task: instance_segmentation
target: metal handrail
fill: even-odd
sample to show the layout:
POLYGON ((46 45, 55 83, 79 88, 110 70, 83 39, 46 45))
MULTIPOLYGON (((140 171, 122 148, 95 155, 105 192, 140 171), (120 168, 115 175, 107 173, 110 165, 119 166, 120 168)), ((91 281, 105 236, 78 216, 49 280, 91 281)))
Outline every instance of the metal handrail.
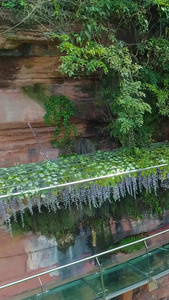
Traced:
MULTIPOLYGON (((81 180, 70 182, 65 183, 51 186, 40 188, 38 188, 38 192, 41 191, 54 189, 54 188, 70 186, 76 184, 84 183, 92 181, 114 177, 124 175, 135 173, 137 173, 151 169, 164 167, 169 165, 167 164, 163 164, 161 165, 153 166, 145 168, 132 170, 130 171, 121 172, 113 174, 106 175, 98 177, 89 178, 81 180)), ((37 189, 32 189, 34 190, 29 190, 13 193, 9 195, 8 194, 2 195, 1 194, 0 199, 8 198, 8 197, 12 196, 16 196, 25 194, 32 193, 32 194, 37 192, 37 189)))
POLYGON ((41 149, 43 153, 49 162, 50 161, 51 161, 49 157, 45 151, 42 145, 39 141, 30 123, 28 122, 27 124, 30 129, 30 130, 32 133, 36 141, 41 149))
POLYGON ((21 283, 38 277, 54 272, 71 266, 76 265, 83 262, 93 259, 98 259, 98 257, 100 257, 104 255, 109 254, 116 251, 135 244, 146 241, 152 238, 156 237, 165 233, 169 232, 169 229, 168 229, 166 230, 165 230, 150 236, 130 243, 126 245, 123 245, 113 249, 105 251, 101 253, 84 258, 68 264, 66 264, 62 266, 45 271, 32 276, 21 279, 14 282, 9 283, 2 286, 0 286, 0 290, 4 288, 5 288, 21 283))

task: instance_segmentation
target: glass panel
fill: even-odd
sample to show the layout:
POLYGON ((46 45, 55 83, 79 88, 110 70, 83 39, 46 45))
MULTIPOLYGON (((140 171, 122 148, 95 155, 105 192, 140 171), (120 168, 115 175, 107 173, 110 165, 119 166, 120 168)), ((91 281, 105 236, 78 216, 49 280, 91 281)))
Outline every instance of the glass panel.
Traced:
POLYGON ((103 271, 103 275, 106 292, 107 295, 121 290, 132 285, 141 281, 148 278, 147 277, 146 274, 144 274, 138 270, 131 266, 127 263, 124 263, 120 265, 103 271))
POLYGON ((103 256, 99 257, 99 261, 101 262, 102 268, 109 268, 120 264, 135 258, 135 257, 139 257, 145 254, 146 254, 146 250, 145 246, 143 242, 141 242, 127 247, 125 247, 119 250, 103 256))
MULTIPOLYGON (((150 274, 152 276, 162 272, 169 269, 169 245, 165 245, 146 254, 141 255, 132 259, 134 253, 123 255, 124 259, 131 258, 127 261, 115 266, 112 265, 119 262, 119 257, 121 257, 121 254, 116 252, 113 256, 105 256, 102 265, 102 272, 106 294, 107 295, 115 293, 121 291, 126 288, 149 278, 150 274)), ((28 300, 38 300, 42 299, 47 300, 77 300, 92 300, 97 299, 102 296, 102 287, 100 275, 97 264, 95 260, 90 260, 91 270, 88 265, 87 270, 91 272, 96 272, 94 274, 86 276, 81 279, 77 279, 70 283, 45 291, 46 284, 43 288, 44 293, 35 296, 27 299, 28 300)), ((73 266, 73 267, 63 270, 63 274, 60 272, 63 278, 65 279, 65 277, 73 279, 77 274, 77 266, 73 266)), ((83 264, 79 264, 81 265, 81 271, 84 277, 84 270, 86 270, 83 264)))
POLYGON ((87 276, 83 279, 92 287, 95 288, 96 292, 97 290, 98 295, 101 295, 102 293, 102 288, 101 281, 100 272, 98 272, 94 274, 89 276, 87 276))
POLYGON ((150 253, 149 256, 150 265, 151 275, 155 275, 164 271, 168 269, 169 269, 169 251, 167 251, 164 249, 160 248, 160 249, 155 250, 150 253))
POLYGON ((76 264, 72 266, 67 267, 62 269, 58 271, 59 276, 58 280, 76 280, 87 275, 95 272, 99 272, 99 268, 97 264, 94 260, 91 259, 84 262, 76 264))
MULTIPOLYGON (((146 274, 144 274, 127 263, 123 263, 123 264, 102 271, 104 282, 106 292, 107 296, 108 294, 116 292, 129 286, 136 283, 148 278, 146 274)), ((101 294, 102 288, 100 278, 100 274, 95 274, 84 278, 91 285, 89 286, 93 286, 100 291, 101 294)))
POLYGON ((47 300, 93 300, 98 298, 98 295, 96 291, 90 287, 87 283, 82 280, 79 280, 72 282, 50 290, 49 291, 42 294, 37 295, 26 299, 24 300, 42 300, 40 299, 47 300))
POLYGON ((136 258, 129 261, 130 264, 134 267, 138 269, 142 272, 147 275, 149 274, 148 259, 148 255, 146 254, 142 255, 144 256, 140 256, 136 258))

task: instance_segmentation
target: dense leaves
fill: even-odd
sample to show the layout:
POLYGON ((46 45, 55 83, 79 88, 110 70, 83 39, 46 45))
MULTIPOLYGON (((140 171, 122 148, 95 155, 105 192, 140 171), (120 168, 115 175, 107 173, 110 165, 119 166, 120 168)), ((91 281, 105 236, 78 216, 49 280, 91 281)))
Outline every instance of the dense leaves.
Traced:
POLYGON ((167 2, 163 1, 106 1, 96 1, 92 0, 87 3, 83 1, 77 12, 79 18, 83 24, 80 34, 70 35, 66 37, 65 41, 62 40, 60 47, 63 52, 68 55, 62 57, 61 72, 74 76, 94 74, 101 79, 101 86, 97 95, 100 99, 96 102, 101 104, 106 101, 109 108, 106 121, 111 135, 119 139, 122 145, 131 150, 136 147, 145 145, 150 142, 153 129, 147 121, 149 117, 147 113, 157 114, 165 116, 169 116, 168 100, 169 91, 168 86, 169 46, 168 42, 169 6, 167 2), (126 36, 123 38, 123 42, 116 38, 120 31, 124 31, 126 36), (154 109, 154 105, 151 106, 153 96, 158 110, 154 109), (128 42, 132 33, 133 44, 128 42), (145 81, 145 74, 147 78, 145 81))
POLYGON ((46 113, 44 117, 45 122, 49 125, 53 125, 55 126, 54 135, 54 139, 53 141, 57 147, 61 147, 64 143, 67 146, 71 144, 72 136, 73 132, 74 134, 76 133, 76 129, 75 125, 71 123, 70 118, 74 115, 75 111, 75 106, 66 96, 62 95, 58 96, 52 96, 46 101, 44 105, 46 110, 46 113))
POLYGON ((23 0, 14 0, 12 1, 3 1, 2 3, 2 7, 5 7, 9 9, 10 10, 14 11, 18 10, 22 10, 27 4, 27 2, 23 0))
POLYGON ((129 52, 123 43, 119 44, 114 37, 114 44, 106 47, 100 45, 96 42, 89 42, 83 47, 78 47, 67 41, 61 43, 60 47, 62 51, 66 51, 67 55, 62 57, 63 62, 60 69, 63 73, 67 73, 71 76, 76 76, 80 73, 86 72, 88 75, 97 71, 100 76, 107 75, 107 77, 112 76, 118 80, 118 90, 115 96, 113 90, 111 90, 111 95, 106 99, 109 103, 111 113, 109 117, 109 124, 110 134, 119 138, 123 145, 127 146, 129 148, 135 147, 135 135, 138 129, 142 127, 144 114, 146 111, 150 113, 151 109, 150 106, 143 101, 145 95, 141 88, 141 82, 137 80, 136 75, 140 67, 139 65, 133 63, 129 52), (115 118, 112 116, 118 116, 115 118))
POLYGON ((64 95, 60 94, 59 96, 47 96, 46 90, 44 86, 39 84, 35 84, 30 86, 24 86, 22 89, 24 93, 44 107, 46 111, 45 115, 43 117, 47 125, 55 127, 54 132, 53 138, 51 142, 54 146, 59 147, 63 147, 68 151, 72 152, 73 142, 73 138, 76 134, 76 126, 71 122, 71 118, 75 113, 77 109, 74 103, 64 95))
MULTIPOLYGON (((1 176, 0 181, 0 195, 8 194, 9 196, 16 192, 21 192, 34 189, 38 191, 41 187, 51 186, 68 182, 102 176, 112 174, 112 178, 107 180, 103 180, 98 184, 103 185, 109 185, 110 182, 115 185, 126 175, 113 177, 113 174, 121 172, 130 171, 158 165, 169 162, 169 150, 168 143, 161 145, 152 145, 151 148, 137 149, 136 154, 131 156, 127 154, 121 149, 114 150, 114 151, 98 152, 94 154, 82 155, 76 155, 64 158, 57 159, 51 162, 45 162, 33 164, 21 165, 9 168, 1 168, 0 173, 1 176)), ((142 175, 148 175, 150 171, 145 171, 142 175)), ((155 173, 156 169, 154 169, 155 173)))

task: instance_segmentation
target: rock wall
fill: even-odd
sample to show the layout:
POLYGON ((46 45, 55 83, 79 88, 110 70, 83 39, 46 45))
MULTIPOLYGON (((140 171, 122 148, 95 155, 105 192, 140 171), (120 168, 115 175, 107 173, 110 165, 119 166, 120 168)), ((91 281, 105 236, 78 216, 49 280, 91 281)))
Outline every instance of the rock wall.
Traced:
MULTIPOLYGON (((22 90, 19 88, 13 88, 9 89, 1 89, 0 92, 0 167, 6 167, 11 166, 18 163, 25 163, 41 161, 46 159, 31 131, 27 124, 28 122, 31 123, 33 129, 36 134, 39 141, 42 145, 45 151, 48 155, 50 159, 58 158, 59 150, 51 146, 50 142, 52 138, 54 130, 54 127, 50 127, 46 125, 43 119, 45 112, 41 105, 32 100, 27 96, 23 94, 22 90)), ((77 126, 79 135, 83 135, 86 129, 87 125, 87 121, 76 117, 73 121, 77 126)))
POLYGON ((23 31, 17 30, 4 35, 4 29, 0 27, 0 167, 13 165, 17 163, 26 163, 40 161, 46 159, 43 154, 27 125, 29 121, 36 132, 38 138, 48 155, 52 159, 58 157, 58 150, 51 147, 50 142, 53 135, 54 128, 46 126, 43 119, 44 114, 44 110, 40 104, 32 100, 22 92, 22 88, 28 85, 32 85, 36 83, 44 84, 49 91, 55 95, 63 94, 76 103, 79 108, 79 112, 72 121, 77 125, 79 136, 85 136, 89 121, 96 117, 93 103, 92 84, 92 80, 69 80, 59 73, 57 69, 60 64, 60 55, 57 49, 57 43, 53 42, 43 33, 37 30, 23 31))

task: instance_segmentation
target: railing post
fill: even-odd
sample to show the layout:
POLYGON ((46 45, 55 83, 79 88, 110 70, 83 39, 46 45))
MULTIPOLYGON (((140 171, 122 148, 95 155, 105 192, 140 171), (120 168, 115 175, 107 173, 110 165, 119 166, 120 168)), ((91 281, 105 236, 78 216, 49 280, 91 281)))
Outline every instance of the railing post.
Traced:
POLYGON ((146 241, 144 241, 145 249, 146 247, 147 259, 148 266, 149 276, 149 282, 153 281, 152 280, 151 275, 150 263, 149 256, 149 252, 148 247, 146 241))
POLYGON ((106 296, 105 291, 104 281, 102 271, 101 265, 99 261, 98 257, 96 257, 96 260, 99 267, 100 272, 100 276, 102 288, 103 296, 103 300, 106 300, 106 296))
POLYGON ((43 293, 43 285, 41 280, 39 276, 38 275, 39 284, 40 282, 41 289, 42 295, 43 293))

